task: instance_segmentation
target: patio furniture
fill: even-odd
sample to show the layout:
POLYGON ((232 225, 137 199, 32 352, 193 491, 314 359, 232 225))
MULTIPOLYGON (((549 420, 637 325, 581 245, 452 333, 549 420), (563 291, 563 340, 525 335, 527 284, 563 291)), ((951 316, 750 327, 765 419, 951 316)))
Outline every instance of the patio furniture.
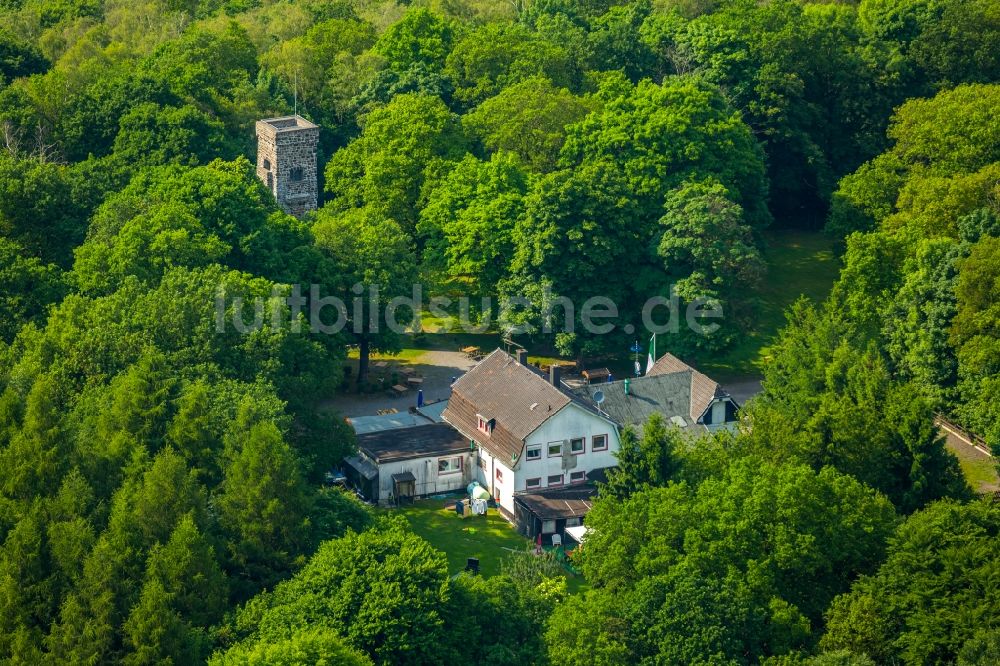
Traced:
POLYGON ((406 382, 408 385, 417 388, 421 386, 424 380, 422 377, 407 377, 406 382))
POLYGON ((391 387, 390 391, 394 397, 400 397, 404 395, 408 391, 408 387, 398 384, 396 384, 391 387))
POLYGON ((610 369, 606 368, 597 368, 583 371, 582 375, 587 382, 590 383, 606 382, 611 375, 610 369))
POLYGON ((398 370, 401 374, 408 377, 414 375, 416 371, 411 367, 402 367, 398 370))
POLYGON ((462 349, 461 348, 461 352, 465 354, 471 358, 475 358, 477 355, 481 355, 481 349, 476 346, 469 346, 462 349))

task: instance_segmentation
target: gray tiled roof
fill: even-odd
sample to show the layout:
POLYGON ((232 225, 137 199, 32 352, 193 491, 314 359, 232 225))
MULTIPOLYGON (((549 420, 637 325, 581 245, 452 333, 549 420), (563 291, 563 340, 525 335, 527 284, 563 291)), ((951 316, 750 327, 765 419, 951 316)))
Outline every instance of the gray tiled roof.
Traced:
POLYGON ((599 391, 603 392, 604 398, 599 409, 621 425, 632 426, 641 430, 651 414, 658 413, 668 420, 678 415, 683 418, 685 427, 692 428, 696 426, 696 420, 691 417, 691 371, 648 376, 628 380, 629 388, 627 395, 625 391, 625 381, 587 385, 574 389, 577 395, 593 404, 595 394, 599 391))
POLYGON ((689 388, 690 419, 696 421, 702 417, 714 399, 726 395, 718 383, 701 373, 668 352, 655 362, 652 368, 647 372, 646 377, 686 372, 690 373, 689 388))

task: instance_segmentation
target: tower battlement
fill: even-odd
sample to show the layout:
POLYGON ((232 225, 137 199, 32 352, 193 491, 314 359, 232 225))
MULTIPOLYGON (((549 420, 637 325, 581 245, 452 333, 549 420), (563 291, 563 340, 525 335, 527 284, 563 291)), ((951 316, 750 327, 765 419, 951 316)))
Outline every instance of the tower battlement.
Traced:
POLYGON ((256 134, 258 142, 257 175, 273 194, 283 210, 299 218, 317 208, 318 197, 317 172, 317 147, 319 139, 319 126, 297 115, 256 121, 256 134))

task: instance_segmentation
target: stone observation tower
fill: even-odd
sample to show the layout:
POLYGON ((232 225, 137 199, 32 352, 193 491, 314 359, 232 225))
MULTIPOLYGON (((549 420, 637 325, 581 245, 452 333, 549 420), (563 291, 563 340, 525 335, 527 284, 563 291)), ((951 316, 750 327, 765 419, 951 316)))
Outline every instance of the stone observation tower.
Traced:
POLYGON ((320 127, 296 115, 256 121, 256 134, 258 142, 257 176, 273 194, 283 210, 292 215, 299 217, 317 208, 318 193, 317 186, 317 147, 320 127))

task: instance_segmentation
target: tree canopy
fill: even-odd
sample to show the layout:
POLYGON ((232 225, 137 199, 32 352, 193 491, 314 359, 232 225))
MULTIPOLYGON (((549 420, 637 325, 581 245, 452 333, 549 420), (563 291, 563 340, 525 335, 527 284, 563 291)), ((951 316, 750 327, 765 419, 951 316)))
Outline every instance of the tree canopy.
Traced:
MULTIPOLYGON (((943 414, 1000 450, 1000 4, 994 0, 333 0, 0 0, 0 663, 518 664, 578 663, 852 665, 998 662, 997 508, 976 500, 936 425, 943 414), (353 429, 328 403, 339 390, 366 390, 369 358, 402 350, 406 339, 361 297, 378 290, 383 305, 421 285, 430 296, 484 296, 473 316, 541 353, 611 366, 639 336, 650 298, 724 309, 718 328, 658 333, 658 347, 700 361, 758 335, 766 314, 755 296, 773 291, 771 229, 819 231, 836 241, 843 269, 824 303, 796 303, 760 361, 764 389, 741 411, 739 426, 693 438, 659 416, 621 434, 622 449, 586 520, 588 538, 565 564, 583 577, 569 582, 557 557, 513 551, 495 577, 460 574, 401 518, 374 511, 323 480, 356 446, 353 429), (258 179, 254 122, 294 113, 317 123, 318 210, 293 218, 258 179), (617 307, 616 325, 606 335, 583 327, 585 303, 617 307)), ((415 325, 423 303, 401 308, 396 321, 415 325)))

